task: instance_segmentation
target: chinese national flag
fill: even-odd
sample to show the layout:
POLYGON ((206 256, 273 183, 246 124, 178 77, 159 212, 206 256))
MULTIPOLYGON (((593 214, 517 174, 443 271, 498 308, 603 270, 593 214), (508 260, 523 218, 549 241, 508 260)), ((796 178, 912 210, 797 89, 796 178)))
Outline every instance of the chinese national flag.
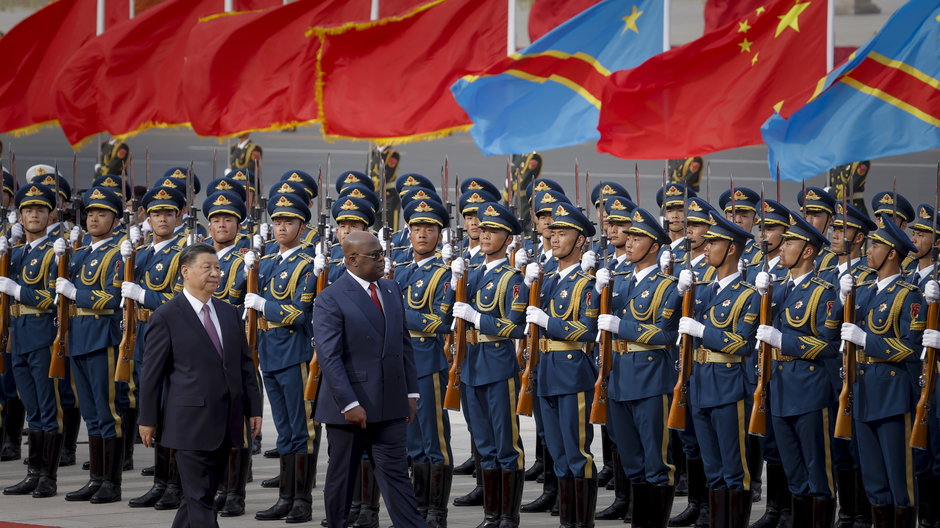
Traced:
POLYGON ((732 148, 761 143, 760 126, 777 110, 785 117, 808 101, 826 70, 826 28, 827 4, 825 0, 778 0, 768 2, 749 12, 734 24, 727 25, 694 41, 651 58, 636 68, 616 72, 605 87, 598 129, 601 136, 596 149, 625 158, 658 159, 690 157, 732 148))
POLYGON ((350 24, 334 29, 315 28, 313 38, 319 38, 322 46, 320 63, 320 120, 325 136, 368 139, 381 143, 391 143, 440 137, 455 130, 468 128, 471 121, 451 95, 450 86, 462 76, 477 73, 506 56, 508 13, 506 0, 437 0, 420 7, 405 16, 361 24, 350 24))
POLYGON ((201 21, 190 32, 182 78, 182 88, 190 124, 197 134, 205 136, 226 136, 249 130, 284 128, 316 120, 318 109, 316 94, 316 59, 319 41, 305 36, 306 30, 312 26, 330 26, 352 21, 365 21, 369 19, 370 0, 299 0, 279 7, 263 11, 215 17, 201 21))
POLYGON ((33 132, 40 126, 56 120, 56 112, 53 82, 60 68, 78 47, 95 36, 95 0, 59 0, 44 7, 15 26, 0 40, 0 55, 3 59, 3 73, 0 77, 0 132, 26 133, 33 132))
POLYGON ((738 21, 765 3, 761 0, 707 0, 705 4, 704 13, 705 24, 704 31, 706 33, 713 31, 733 21, 738 21))
POLYGON ((588 8, 600 2, 600 0, 535 0, 529 12, 528 25, 528 30, 530 42, 534 42, 556 27, 577 15, 588 8))

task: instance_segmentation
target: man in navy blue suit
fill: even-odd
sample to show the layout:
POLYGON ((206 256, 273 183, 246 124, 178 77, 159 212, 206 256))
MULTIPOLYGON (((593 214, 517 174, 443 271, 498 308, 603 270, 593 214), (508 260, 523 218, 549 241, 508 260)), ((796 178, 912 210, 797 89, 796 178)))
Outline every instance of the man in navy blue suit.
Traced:
POLYGON ((365 450, 373 464, 377 481, 393 524, 398 528, 426 527, 419 514, 407 467, 406 426, 414 419, 419 393, 411 340, 405 324, 403 298, 397 282, 382 278, 384 270, 384 254, 377 238, 366 232, 354 232, 347 235, 342 243, 346 272, 317 296, 313 313, 314 335, 322 376, 315 414, 316 420, 326 425, 329 445, 329 462, 326 479, 331 484, 323 491, 328 528, 341 528, 345 526, 350 507, 355 475, 365 450))
POLYGON ((221 274, 220 266, 214 248, 205 244, 194 244, 180 251, 179 263, 183 281, 183 292, 153 312, 147 332, 141 380, 139 430, 145 446, 149 448, 158 433, 161 444, 176 451, 183 492, 183 501, 174 521, 173 528, 217 526, 214 498, 232 447, 243 448, 248 445, 243 431, 246 417, 249 421, 252 439, 260 431, 262 408, 261 395, 240 317, 234 306, 214 298, 221 274), (166 395, 165 401, 161 401, 161 393, 166 395))

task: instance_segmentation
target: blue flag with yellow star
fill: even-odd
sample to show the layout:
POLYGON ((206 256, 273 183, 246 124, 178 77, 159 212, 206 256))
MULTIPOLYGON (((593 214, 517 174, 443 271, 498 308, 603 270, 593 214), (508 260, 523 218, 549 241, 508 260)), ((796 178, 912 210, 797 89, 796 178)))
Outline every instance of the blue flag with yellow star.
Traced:
POLYGON ((591 7, 553 30, 526 48, 495 64, 480 74, 463 78, 450 87, 456 99, 473 121, 471 136, 484 154, 494 155, 533 152, 598 140, 597 128, 603 88, 612 72, 636 66, 664 49, 664 0, 605 0, 591 7))
POLYGON ((785 119, 776 113, 762 125, 762 135, 769 148, 769 167, 773 175, 779 162, 781 178, 796 180, 812 177, 833 167, 858 161, 940 148, 940 3, 936 0, 911 0, 896 11, 879 33, 853 55, 848 62, 828 74, 808 103, 785 119))

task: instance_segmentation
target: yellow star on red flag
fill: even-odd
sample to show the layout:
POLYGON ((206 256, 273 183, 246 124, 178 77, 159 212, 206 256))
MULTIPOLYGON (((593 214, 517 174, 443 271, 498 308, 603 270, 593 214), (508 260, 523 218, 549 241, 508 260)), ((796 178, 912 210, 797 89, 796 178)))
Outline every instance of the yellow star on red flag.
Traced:
POLYGON ((788 12, 783 15, 778 16, 779 21, 775 33, 775 38, 779 36, 788 27, 799 33, 798 16, 810 6, 811 2, 805 2, 803 3, 796 3, 788 12))

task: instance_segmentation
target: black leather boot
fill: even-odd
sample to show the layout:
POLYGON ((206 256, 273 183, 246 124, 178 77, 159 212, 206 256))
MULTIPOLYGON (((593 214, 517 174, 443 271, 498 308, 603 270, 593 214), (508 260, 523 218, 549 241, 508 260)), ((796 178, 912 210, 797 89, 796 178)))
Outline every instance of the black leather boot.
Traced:
POLYGON ((28 430, 28 437, 27 441, 28 453, 27 476, 20 482, 12 486, 5 488, 3 492, 4 495, 27 495, 33 493, 37 486, 40 476, 44 433, 41 431, 28 430))
POLYGON ((727 492, 728 502, 727 500, 728 516, 728 528, 747 528, 749 524, 750 513, 753 500, 751 491, 735 489, 727 492))
POLYGON ((598 482, 596 478, 574 478, 575 500, 575 524, 576 528, 593 528, 595 524, 594 516, 596 509, 596 503, 598 487, 598 482))
POLYGON ((180 477, 178 470, 175 452, 173 449, 168 449, 169 455, 169 459, 166 488, 163 494, 153 507, 157 510, 174 510, 180 507, 182 499, 182 493, 180 477))
POLYGON ((121 491, 124 449, 125 443, 124 438, 118 438, 107 438, 103 440, 104 479, 101 486, 89 501, 94 504, 103 504, 116 502, 121 500, 121 491))
POLYGON ((652 500, 652 485, 644 481, 642 482, 631 482, 631 492, 633 499, 632 527, 637 528, 650 528, 654 514, 654 506, 652 500))
POLYGON ((127 408, 122 410, 122 428, 123 434, 122 438, 123 448, 123 462, 122 471, 129 471, 134 469, 133 457, 134 453, 135 437, 138 437, 137 430, 138 410, 135 408, 127 408))
POLYGON ((681 437, 678 430, 669 430, 670 438, 670 451, 673 463, 676 469, 675 476, 676 489, 675 496, 680 497, 688 496, 688 473, 686 457, 681 437))
POLYGON ((219 510, 219 515, 223 517, 235 517, 243 515, 245 511, 245 505, 246 487, 251 458, 251 448, 238 448, 231 450, 228 463, 226 486, 226 495, 223 507, 219 510))
POLYGON ((477 528, 499 528, 502 501, 501 480, 501 470, 492 468, 490 469, 481 469, 483 484, 483 500, 484 520, 477 528))
POLYGON ((285 519, 286 523, 302 523, 312 521, 312 500, 313 476, 316 470, 316 458, 314 454, 294 454, 294 477, 293 504, 285 519))
POLYGON ((856 492, 855 488, 856 480, 856 473, 854 469, 841 469, 836 472, 837 493, 839 506, 838 517, 835 524, 835 528, 853 528, 856 511, 856 492))
POLYGON ((894 508, 894 528, 914 528, 916 523, 916 508, 913 506, 900 506, 896 505, 894 508))
POLYGON ((796 527, 805 526, 815 526, 813 520, 814 502, 813 497, 807 496, 793 495, 791 500, 792 520, 792 525, 796 527))
POLYGON ((21 459, 22 432, 25 422, 25 409, 21 400, 17 398, 8 398, 4 406, 4 433, 0 439, 2 442, 2 448, 0 448, 0 461, 9 461, 21 459))
MULTIPOLYGON (((471 456, 462 463, 454 467, 454 475, 470 475, 474 473, 475 469, 475 457, 472 453, 471 456)), ((476 450, 471 450, 474 452, 476 450)))
POLYGON ((35 489, 32 493, 33 498, 46 498, 55 496, 57 493, 57 473, 64 439, 64 435, 52 432, 45 432, 43 435, 43 445, 41 457, 40 477, 35 489))
POLYGON ((520 506, 524 484, 525 474, 523 470, 510 470, 502 469, 500 474, 502 499, 500 507, 500 517, 499 528, 518 528, 520 521, 520 506))
POLYGON ((702 459, 687 458, 686 463, 688 478, 688 505, 684 511, 669 519, 668 525, 672 527, 686 527, 690 526, 703 527, 709 526, 709 513, 710 503, 702 459))
POLYGON ((430 470, 429 483, 430 481, 429 491, 427 523, 428 528, 447 528, 448 505, 453 476, 452 467, 440 465, 431 465, 430 470))
POLYGON ((675 486, 658 486, 654 485, 650 487, 651 504, 648 527, 653 528, 664 528, 667 526, 674 498, 675 486))
POLYGON ((77 439, 81 425, 82 420, 80 410, 76 407, 72 408, 63 408, 63 444, 60 455, 59 466, 64 467, 71 466, 76 464, 76 455, 77 439))
POLYGON ((153 475, 153 484, 150 490, 142 496, 130 500, 128 504, 131 508, 153 507, 160 499, 163 495, 167 486, 167 479, 169 471, 169 449, 156 442, 154 444, 154 455, 155 459, 153 475))
POLYGON ((872 505, 871 507, 873 524, 874 528, 894 528, 895 518, 894 505, 872 505))
POLYGON ((543 445, 543 464, 545 477, 542 484, 543 491, 541 495, 531 502, 521 506, 520 511, 526 513, 547 512, 553 509, 558 499, 558 478, 554 472, 554 462, 547 447, 543 445))
MULTIPOLYGON (((815 528, 832 528, 834 521, 836 502, 834 498, 814 497, 812 500, 812 522, 811 526, 815 528)), ((794 527, 803 526, 797 523, 796 519, 794 519, 794 527)), ((796 508, 796 502, 794 502, 794 508, 796 508)))
POLYGON ((716 528, 728 528, 730 520, 728 502, 729 490, 725 489, 718 489, 708 488, 709 518, 709 525, 716 528))
POLYGON ((871 528, 873 521, 873 507, 869 501, 867 494, 864 488, 863 479, 860 468, 855 468, 855 511, 854 528, 871 528))
POLYGON ((104 479, 104 450, 102 437, 97 435, 88 435, 89 459, 89 480, 81 489, 65 494, 65 501, 89 501, 92 497, 99 489, 104 479))
POLYGON ((482 471, 479 465, 478 457, 474 456, 474 462, 476 469, 474 472, 476 476, 476 487, 467 494, 454 499, 453 504, 455 506, 478 506, 483 504, 484 499, 482 475, 482 471))
POLYGON ((766 509, 763 516, 749 527, 752 528, 791 528, 790 517, 790 506, 791 498, 783 465, 767 463, 766 509))
POLYGON ((430 482, 430 464, 426 462, 414 462, 412 465, 412 483, 418 511, 423 519, 427 519, 429 504, 430 482))
POLYGON ((601 425, 601 438, 603 465, 597 475, 598 487, 606 487, 608 483, 612 480, 614 474, 613 459, 613 455, 614 449, 606 425, 601 425))
POLYGON ((574 478, 568 477, 557 477, 558 484, 559 512, 559 528, 574 528, 576 520, 574 478))
POLYGON ((625 475, 619 453, 615 451, 612 455, 614 472, 613 473, 614 490, 615 494, 614 502, 606 508, 596 513, 595 518, 598 520, 607 520, 624 519, 630 509, 631 487, 625 475))
POLYGON ((256 513, 255 520, 281 520, 285 518, 290 511, 293 505, 294 479, 295 464, 294 463, 294 457, 299 455, 290 454, 280 455, 280 477, 279 495, 278 499, 274 505, 267 509, 256 513))
POLYGON ((534 464, 525 472, 525 481, 535 481, 544 472, 543 453, 543 440, 536 434, 536 439, 535 454, 536 456, 534 464))
POLYGON ((750 485, 751 495, 753 502, 759 502, 762 497, 762 470, 764 461, 763 458, 763 443, 760 437, 753 435, 747 435, 747 461, 748 469, 751 479, 750 485))
POLYGON ((937 515, 938 507, 936 498, 940 492, 937 483, 940 478, 929 476, 921 476, 916 479, 917 491, 917 506, 918 528, 935 528, 940 520, 937 515))
POLYGON ((380 494, 371 461, 367 460, 362 460, 360 468, 360 478, 361 500, 360 511, 355 523, 350 524, 351 528, 379 528, 379 520, 380 494))

